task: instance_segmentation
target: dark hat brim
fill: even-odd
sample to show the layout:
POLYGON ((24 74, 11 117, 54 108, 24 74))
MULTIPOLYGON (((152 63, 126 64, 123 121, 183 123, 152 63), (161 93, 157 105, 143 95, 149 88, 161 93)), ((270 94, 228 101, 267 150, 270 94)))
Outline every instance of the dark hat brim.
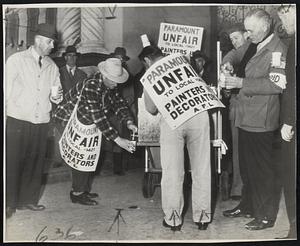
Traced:
MULTIPOLYGON (((122 58, 126 61, 130 60, 130 56, 129 58, 126 54, 126 56, 122 56, 122 58)), ((114 55, 119 55, 121 54, 110 53, 109 56, 110 57, 112 58, 116 56, 114 55)))
POLYGON ((80 56, 82 54, 78 52, 66 52, 62 53, 63 58, 66 54, 71 53, 76 53, 77 56, 80 56))

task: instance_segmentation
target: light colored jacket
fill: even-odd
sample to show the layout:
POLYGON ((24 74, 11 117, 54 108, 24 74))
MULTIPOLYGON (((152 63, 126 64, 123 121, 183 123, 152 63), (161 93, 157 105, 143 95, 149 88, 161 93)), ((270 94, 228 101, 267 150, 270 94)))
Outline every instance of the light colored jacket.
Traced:
POLYGON ((250 60, 246 66, 245 71, 246 76, 243 80, 243 85, 238 95, 238 100, 237 113, 235 123, 236 126, 247 131, 254 132, 264 132, 276 130, 279 126, 279 111, 280 113, 279 96, 283 90, 282 82, 286 79, 284 65, 285 64, 287 48, 286 47, 275 34, 274 34, 269 43, 262 47, 250 60), (281 52, 281 67, 275 67, 272 63, 272 52, 281 52), (280 81, 276 80, 280 77, 280 81))
POLYGON ((34 57, 31 50, 33 46, 28 49, 14 54, 9 57, 6 63, 6 72, 5 76, 6 86, 6 115, 17 119, 27 121, 35 124, 44 123, 48 123, 50 119, 51 104, 50 99, 50 93, 52 85, 60 85, 59 70, 50 57, 44 57, 42 61, 42 68, 39 67, 38 62, 34 57))

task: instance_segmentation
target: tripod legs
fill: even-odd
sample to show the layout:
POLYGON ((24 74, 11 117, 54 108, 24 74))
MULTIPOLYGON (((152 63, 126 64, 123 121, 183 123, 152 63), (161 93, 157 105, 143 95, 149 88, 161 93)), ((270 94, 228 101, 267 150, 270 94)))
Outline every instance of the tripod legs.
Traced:
POLYGON ((124 209, 116 209, 117 211, 117 213, 114 219, 112 224, 111 225, 108 230, 108 232, 110 232, 114 224, 117 222, 117 233, 119 236, 119 222, 120 218, 122 219, 125 224, 126 224, 126 223, 122 215, 121 216, 121 211, 124 209))

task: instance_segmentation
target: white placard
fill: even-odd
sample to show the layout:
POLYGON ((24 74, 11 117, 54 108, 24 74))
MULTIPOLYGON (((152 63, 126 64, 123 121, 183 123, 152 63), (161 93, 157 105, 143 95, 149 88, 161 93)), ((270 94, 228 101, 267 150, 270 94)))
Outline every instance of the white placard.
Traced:
POLYGON ((193 26, 181 25, 166 23, 161 23, 160 26, 159 38, 158 42, 158 46, 164 54, 179 53, 186 56, 190 56, 193 51, 197 50, 201 50, 202 39, 203 33, 204 28, 200 27, 193 26))
POLYGON ((155 63, 149 68, 141 79, 141 81, 145 89, 166 121, 173 130, 189 119, 201 112, 212 108, 221 107, 225 107, 217 97, 210 87, 205 84, 202 79, 198 76, 184 56, 179 54, 172 54, 165 57, 155 63))
POLYGON ((95 124, 87 125, 82 124, 78 119, 76 114, 78 105, 77 103, 73 111, 71 116, 59 142, 60 153, 63 160, 71 167, 77 170, 85 172, 92 172, 96 170, 97 165, 100 154, 102 135, 99 129, 95 124))

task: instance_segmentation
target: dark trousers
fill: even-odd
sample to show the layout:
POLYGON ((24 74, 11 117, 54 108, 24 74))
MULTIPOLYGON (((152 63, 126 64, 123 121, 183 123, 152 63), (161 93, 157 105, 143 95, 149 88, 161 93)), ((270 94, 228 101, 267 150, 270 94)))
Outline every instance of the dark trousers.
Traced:
POLYGON ((272 159, 274 136, 275 138, 274 132, 250 132, 239 129, 239 149, 240 171, 243 184, 241 206, 242 209, 251 213, 255 218, 260 219, 266 218, 271 220, 275 220, 278 212, 280 188, 276 180, 277 176, 277 168, 272 159))
POLYGON ((128 164, 130 156, 129 155, 130 153, 125 150, 121 150, 121 152, 120 153, 116 152, 113 152, 113 172, 116 173, 124 173, 128 168, 128 164))
POLYGON ((291 142, 282 141, 282 153, 281 172, 283 183, 283 189, 284 193, 287 212, 290 224, 295 227, 296 225, 296 163, 295 140, 295 136, 291 142))
POLYGON ((87 172, 79 171, 75 169, 71 168, 72 170, 72 190, 75 192, 90 192, 91 190, 92 183, 94 174, 94 172, 87 172))
POLYGON ((48 128, 48 124, 34 124, 24 121, 15 119, 11 117, 7 117, 6 124, 6 206, 14 208, 18 206, 22 206, 28 204, 37 204, 39 199, 42 183, 42 178, 45 160, 46 148, 48 128))

